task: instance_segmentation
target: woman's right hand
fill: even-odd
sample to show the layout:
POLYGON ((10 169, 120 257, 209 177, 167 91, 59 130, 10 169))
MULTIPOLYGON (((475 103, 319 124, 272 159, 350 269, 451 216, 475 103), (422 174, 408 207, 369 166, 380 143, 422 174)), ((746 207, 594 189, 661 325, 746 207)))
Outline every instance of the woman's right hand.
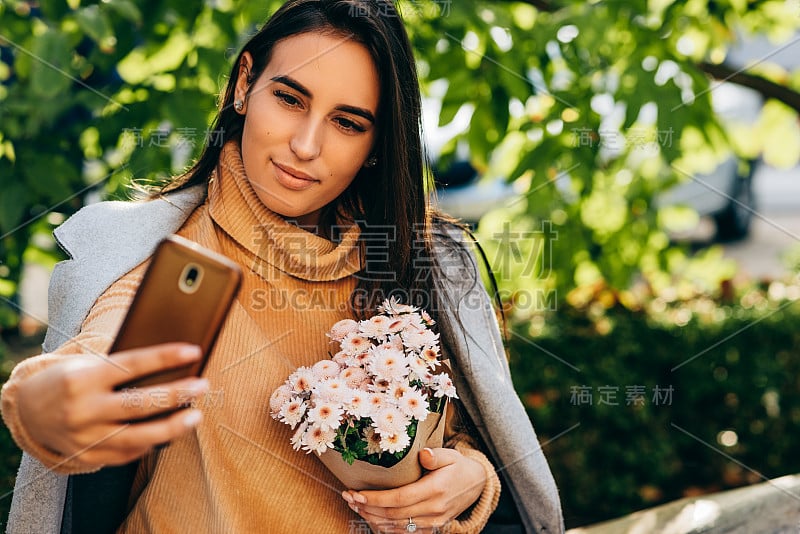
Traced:
POLYGON ((92 355, 68 357, 21 381, 17 393, 18 412, 22 424, 32 439, 41 445, 68 458, 92 466, 121 465, 139 458, 155 446, 171 441, 193 428, 202 419, 200 410, 185 407, 186 403, 208 391, 208 380, 194 377, 137 389, 135 393, 145 399, 158 399, 158 403, 132 402, 132 391, 114 390, 119 386, 161 370, 183 366, 198 360, 202 356, 199 347, 180 343, 171 343, 116 353, 108 358, 92 355), (177 411, 156 419, 140 422, 130 422, 173 410, 177 411))

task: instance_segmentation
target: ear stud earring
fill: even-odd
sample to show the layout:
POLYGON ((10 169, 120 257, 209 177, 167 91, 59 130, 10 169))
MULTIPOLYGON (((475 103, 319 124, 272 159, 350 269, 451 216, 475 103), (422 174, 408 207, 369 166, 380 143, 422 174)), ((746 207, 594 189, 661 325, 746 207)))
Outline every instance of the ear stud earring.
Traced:
POLYGON ((234 107, 237 112, 241 112, 243 109, 243 101, 240 99, 236 99, 234 103, 234 107))
POLYGON ((377 156, 374 155, 369 157, 367 161, 365 162, 364 166, 368 168, 372 168, 376 166, 378 161, 377 156))

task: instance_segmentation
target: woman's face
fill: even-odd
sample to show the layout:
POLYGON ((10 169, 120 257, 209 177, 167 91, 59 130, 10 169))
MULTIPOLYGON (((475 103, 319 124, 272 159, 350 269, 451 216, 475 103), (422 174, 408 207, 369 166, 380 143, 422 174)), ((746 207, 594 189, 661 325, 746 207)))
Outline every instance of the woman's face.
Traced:
POLYGON ((252 68, 252 57, 247 51, 243 54, 236 86, 235 98, 244 100, 245 119, 241 145, 243 162, 249 180, 260 199, 269 209, 304 226, 318 225, 321 209, 336 199, 351 183, 370 155, 376 135, 375 119, 379 101, 379 82, 377 70, 367 49, 361 44, 342 36, 316 33, 304 33, 284 39, 274 46, 269 63, 248 93, 247 78, 252 68))

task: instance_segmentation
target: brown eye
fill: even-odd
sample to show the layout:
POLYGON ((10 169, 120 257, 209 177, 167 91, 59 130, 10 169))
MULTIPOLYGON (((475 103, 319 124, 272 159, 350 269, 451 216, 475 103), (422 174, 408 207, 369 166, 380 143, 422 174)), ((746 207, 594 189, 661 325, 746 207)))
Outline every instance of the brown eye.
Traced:
POLYGON ((287 105, 291 107, 299 107, 301 103, 299 99, 292 95, 288 93, 281 91, 274 91, 274 95, 280 100, 287 105))
POLYGON ((362 132, 366 131, 366 129, 354 122, 346 118, 338 118, 337 121, 340 127, 345 130, 351 132, 362 132))

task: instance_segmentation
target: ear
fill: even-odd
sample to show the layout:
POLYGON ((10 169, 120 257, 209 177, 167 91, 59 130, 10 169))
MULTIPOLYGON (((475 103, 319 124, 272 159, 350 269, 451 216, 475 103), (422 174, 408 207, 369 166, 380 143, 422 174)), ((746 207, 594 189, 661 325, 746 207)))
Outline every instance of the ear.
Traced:
POLYGON ((240 58, 239 65, 234 95, 234 100, 240 100, 244 103, 244 107, 240 110, 236 111, 242 115, 246 112, 247 104, 247 97, 250 86, 250 80, 253 64, 252 55, 247 51, 245 51, 240 58))

